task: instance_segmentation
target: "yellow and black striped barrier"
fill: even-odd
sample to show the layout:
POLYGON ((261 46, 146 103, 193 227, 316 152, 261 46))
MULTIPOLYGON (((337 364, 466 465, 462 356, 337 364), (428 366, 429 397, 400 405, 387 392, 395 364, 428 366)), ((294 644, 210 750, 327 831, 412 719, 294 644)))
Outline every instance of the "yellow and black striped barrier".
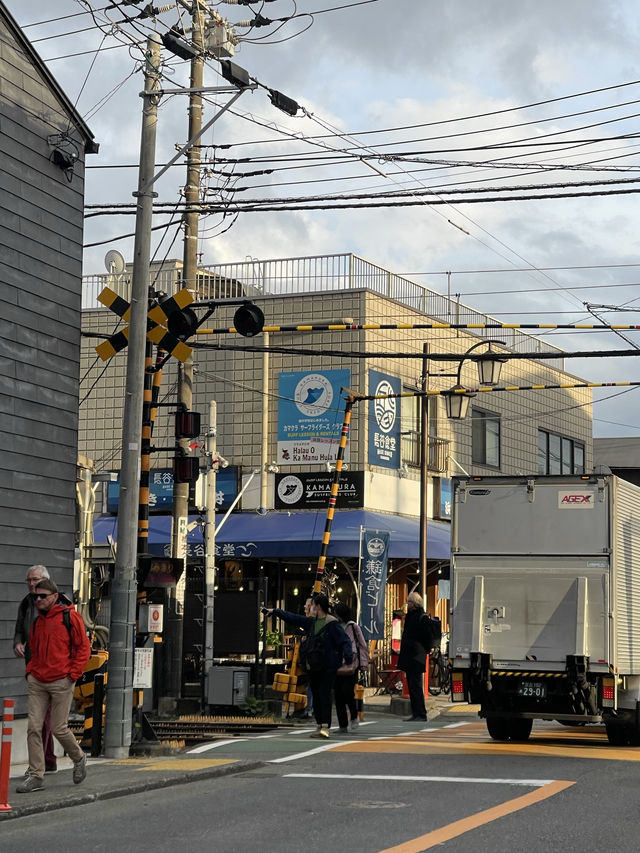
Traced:
POLYGON ((492 678, 498 676, 510 676, 544 678, 568 678, 567 673, 561 672, 521 671, 491 670, 490 674, 492 678))
MULTIPOLYGON (((547 330, 606 331, 613 330, 640 331, 640 325, 624 324, 574 324, 498 323, 436 323, 398 323, 394 324, 376 323, 349 324, 345 323, 321 324, 277 325, 263 327, 262 332, 309 332, 342 331, 395 330, 476 330, 480 329, 509 330, 547 330)), ((233 327, 223 327, 219 328, 201 328, 197 330, 197 335, 212 334, 238 334, 237 329, 233 327)))
POLYGON ((105 685, 107 680, 107 665, 109 654, 106 650, 100 650, 92 654, 81 677, 76 683, 74 690, 74 697, 78 711, 84 714, 84 722, 81 746, 88 749, 96 742, 96 733, 93 728, 98 726, 98 731, 101 735, 103 726, 104 710, 104 692, 97 700, 100 704, 99 708, 95 710, 96 696, 96 677, 101 676, 105 685))

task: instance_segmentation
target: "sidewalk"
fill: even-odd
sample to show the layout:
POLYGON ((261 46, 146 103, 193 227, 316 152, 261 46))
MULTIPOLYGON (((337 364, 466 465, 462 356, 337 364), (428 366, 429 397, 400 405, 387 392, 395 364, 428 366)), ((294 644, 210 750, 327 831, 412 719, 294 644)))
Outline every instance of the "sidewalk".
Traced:
POLYGON ((26 794, 16 794, 15 787, 23 775, 27 765, 12 765, 9 792, 9 802, 12 811, 0 812, 0 821, 95 802, 150 790, 188 783, 242 772, 262 766, 263 762, 212 758, 191 758, 181 754, 176 756, 164 756, 156 758, 133 758, 117 760, 87 758, 87 779, 79 786, 72 783, 72 761, 66 757, 58 759, 58 773, 44 775, 44 790, 26 794))
MULTIPOLYGON (((242 760, 209 757, 195 758, 182 752, 175 755, 114 760, 101 758, 88 759, 87 778, 81 785, 74 785, 72 781, 72 761, 66 757, 58 759, 58 773, 44 775, 44 790, 26 794, 17 794, 14 789, 26 770, 26 765, 12 765, 9 792, 10 811, 0 812, 0 821, 21 817, 146 791, 244 772, 264 766, 261 760, 242 760)), ((364 698, 364 712, 377 715, 392 714, 392 703, 395 717, 410 713, 409 700, 387 695, 369 695, 364 698)), ((449 697, 437 697, 427 696, 426 701, 429 721, 452 710, 463 710, 457 706, 452 706, 449 697)), ((464 705, 464 709, 471 712, 476 707, 464 705)))

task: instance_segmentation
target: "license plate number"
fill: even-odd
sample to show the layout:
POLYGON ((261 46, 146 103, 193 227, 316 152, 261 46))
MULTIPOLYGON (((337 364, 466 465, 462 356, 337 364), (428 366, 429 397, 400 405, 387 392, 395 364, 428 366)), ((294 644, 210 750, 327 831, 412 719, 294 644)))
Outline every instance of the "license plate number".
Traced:
POLYGON ((517 691, 519 696, 534 698, 545 698, 547 694, 547 687, 545 682, 539 681, 522 681, 519 686, 517 691))

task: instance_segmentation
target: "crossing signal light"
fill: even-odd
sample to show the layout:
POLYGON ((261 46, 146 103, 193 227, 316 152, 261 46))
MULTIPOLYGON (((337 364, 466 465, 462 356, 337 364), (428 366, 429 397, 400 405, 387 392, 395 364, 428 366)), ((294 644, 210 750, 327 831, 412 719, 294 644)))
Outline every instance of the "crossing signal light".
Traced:
POLYGON ((188 306, 193 300, 187 289, 183 289, 174 296, 160 299, 159 305, 148 313, 150 318, 157 322, 164 322, 170 333, 183 342, 196 333, 199 321, 195 311, 188 306))
POLYGON ((260 308, 251 302, 247 302, 240 306, 236 311, 234 317, 234 327, 238 333, 246 337, 251 337, 261 333, 264 326, 265 320, 264 314, 260 308))
POLYGON ((185 340, 192 336, 197 329, 199 320, 195 312, 191 308, 186 308, 179 311, 175 311, 169 315, 167 326, 170 332, 180 339, 185 340))
POLYGON ((199 436, 201 431, 201 416, 199 412, 191 411, 177 411, 175 417, 175 435, 176 439, 187 438, 193 439, 199 436))
POLYGON ((173 460, 173 475, 174 483, 194 483, 198 480, 199 474, 199 458, 190 456, 176 456, 173 460))

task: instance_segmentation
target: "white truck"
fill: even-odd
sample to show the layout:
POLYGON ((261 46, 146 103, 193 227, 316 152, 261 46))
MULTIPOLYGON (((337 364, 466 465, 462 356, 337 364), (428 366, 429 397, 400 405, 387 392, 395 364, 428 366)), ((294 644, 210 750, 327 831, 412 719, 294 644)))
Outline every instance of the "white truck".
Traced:
POLYGON ((478 703, 491 737, 498 740, 527 740, 534 719, 556 720, 566 725, 604 724, 610 745, 640 745, 640 488, 609 473, 592 475, 454 477, 451 571, 452 575, 450 657, 452 664, 452 700, 478 703))

